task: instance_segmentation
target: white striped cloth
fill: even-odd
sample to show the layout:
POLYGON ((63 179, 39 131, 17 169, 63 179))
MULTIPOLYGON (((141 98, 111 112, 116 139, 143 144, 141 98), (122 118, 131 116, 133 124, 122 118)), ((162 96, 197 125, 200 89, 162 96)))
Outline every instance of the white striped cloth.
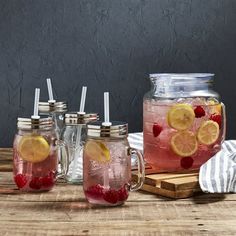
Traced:
POLYGON ((128 136, 128 140, 131 147, 136 149, 142 152, 143 152, 143 133, 139 132, 141 133, 130 133, 128 136))
POLYGON ((223 149, 201 166, 199 176, 199 181, 202 191, 212 193, 223 193, 236 192, 236 140, 229 140, 224 142, 221 148, 223 149))
MULTIPOLYGON (((203 192, 216 193, 223 193, 236 192, 236 140, 226 140, 222 146, 222 150, 215 155, 204 164, 201 166, 199 176, 199 183, 201 188, 203 192)), ((127 137, 131 147, 139 150, 143 152, 143 133, 132 133, 127 137)), ((132 165, 136 165, 136 160, 132 157, 132 165)))

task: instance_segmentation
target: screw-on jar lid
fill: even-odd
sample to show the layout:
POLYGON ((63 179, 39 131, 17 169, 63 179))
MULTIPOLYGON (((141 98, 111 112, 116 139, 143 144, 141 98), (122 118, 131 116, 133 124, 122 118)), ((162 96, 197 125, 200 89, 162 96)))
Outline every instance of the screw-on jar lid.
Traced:
POLYGON ((90 122, 98 121, 99 117, 97 113, 91 113, 75 112, 68 112, 70 113, 66 113, 64 119, 64 123, 67 125, 71 125, 86 124, 90 122))
POLYGON ((34 119, 30 118, 18 118, 17 121, 17 127, 18 129, 29 130, 33 129, 48 130, 52 129, 53 125, 53 121, 52 118, 49 117, 47 118, 34 119))
POLYGON ((128 124, 123 122, 115 121, 113 121, 111 126, 105 126, 101 123, 104 123, 100 121, 98 122, 94 122, 90 124, 87 125, 87 136, 93 138, 101 137, 120 138, 126 138, 128 135, 128 124))
POLYGON ((65 113, 67 110, 67 102, 64 101, 60 102, 52 102, 54 101, 50 102, 50 101, 48 102, 39 102, 39 106, 38 109, 41 114, 46 113, 54 113, 52 112, 59 113, 65 113))

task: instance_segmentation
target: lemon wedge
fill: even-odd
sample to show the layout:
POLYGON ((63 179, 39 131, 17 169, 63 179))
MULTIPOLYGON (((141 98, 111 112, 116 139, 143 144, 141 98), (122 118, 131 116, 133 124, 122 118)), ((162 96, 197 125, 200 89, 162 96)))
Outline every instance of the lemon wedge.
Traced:
POLYGON ((192 155, 196 152, 198 148, 198 144, 197 139, 194 133, 190 131, 180 131, 171 137, 171 147, 174 152, 175 153, 180 156, 183 157, 187 157, 192 155))
POLYGON ((193 123, 195 116, 195 114, 193 108, 188 104, 177 104, 170 108, 170 109, 167 117, 169 126, 177 130, 185 130, 189 128, 190 128, 193 123))
POLYGON ((18 147, 18 151, 20 155, 21 158, 26 161, 34 163, 41 162, 47 158, 50 152, 50 147, 48 143, 45 139, 45 138, 39 135, 30 135, 28 136, 23 136, 19 142, 18 147))
POLYGON ((109 162, 111 158, 109 149, 105 146, 105 144, 99 141, 91 141, 91 140, 87 142, 84 149, 85 154, 89 156, 90 160, 92 160, 103 163, 109 162))
POLYGON ((199 142, 206 145, 210 145, 216 142, 219 136, 219 126, 217 122, 210 120, 203 122, 198 130, 197 134, 197 138, 199 142))

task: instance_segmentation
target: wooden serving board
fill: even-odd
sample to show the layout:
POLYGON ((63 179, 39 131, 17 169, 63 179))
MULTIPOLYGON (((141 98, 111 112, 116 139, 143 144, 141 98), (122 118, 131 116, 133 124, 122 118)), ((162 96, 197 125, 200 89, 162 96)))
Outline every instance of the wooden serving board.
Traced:
MULTIPOLYGON (((196 193, 201 191, 198 180, 198 176, 199 176, 198 172, 184 173, 165 173, 153 174, 151 170, 146 171, 148 172, 145 177, 145 181, 142 187, 142 190, 145 191, 163 196, 175 199, 187 198, 192 196, 196 193)), ((137 179, 137 175, 134 171, 133 175, 133 179, 137 179)))

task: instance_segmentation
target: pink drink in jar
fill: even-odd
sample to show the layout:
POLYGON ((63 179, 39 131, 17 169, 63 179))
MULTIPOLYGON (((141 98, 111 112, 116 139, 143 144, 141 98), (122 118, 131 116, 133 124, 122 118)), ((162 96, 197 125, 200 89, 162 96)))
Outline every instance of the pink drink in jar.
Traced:
POLYGON ((113 121, 111 127, 106 127, 102 126, 101 122, 96 122, 87 125, 87 138, 84 149, 83 162, 83 177, 84 175, 83 186, 86 198, 90 203, 107 206, 114 206, 123 204, 127 199, 129 195, 129 190, 133 191, 139 189, 142 185, 144 177, 144 166, 142 156, 138 151, 130 148, 127 139, 127 124, 113 121), (137 156, 140 164, 139 169, 140 176, 137 183, 134 185, 130 185, 131 177, 131 161, 130 156, 131 154, 137 156))
MULTIPOLYGON (((36 192, 47 191, 51 190, 54 186, 56 181, 57 170, 58 164, 58 158, 57 153, 58 145, 62 147, 66 146, 62 143, 61 143, 56 139, 56 135, 53 128, 53 122, 51 118, 41 119, 35 120, 22 118, 18 118, 18 132, 15 137, 13 147, 13 170, 14 180, 16 185, 21 191, 30 192, 36 192)), ((67 162, 65 162, 65 167, 66 169, 67 162)))
POLYGON ((153 84, 152 91, 145 95, 144 99, 143 108, 144 150, 144 156, 146 160, 156 172, 168 172, 177 171, 196 170, 217 152, 221 149, 221 144, 224 140, 225 136, 225 109, 223 103, 220 103, 218 94, 210 89, 213 78, 213 74, 156 74, 150 76, 153 84))

